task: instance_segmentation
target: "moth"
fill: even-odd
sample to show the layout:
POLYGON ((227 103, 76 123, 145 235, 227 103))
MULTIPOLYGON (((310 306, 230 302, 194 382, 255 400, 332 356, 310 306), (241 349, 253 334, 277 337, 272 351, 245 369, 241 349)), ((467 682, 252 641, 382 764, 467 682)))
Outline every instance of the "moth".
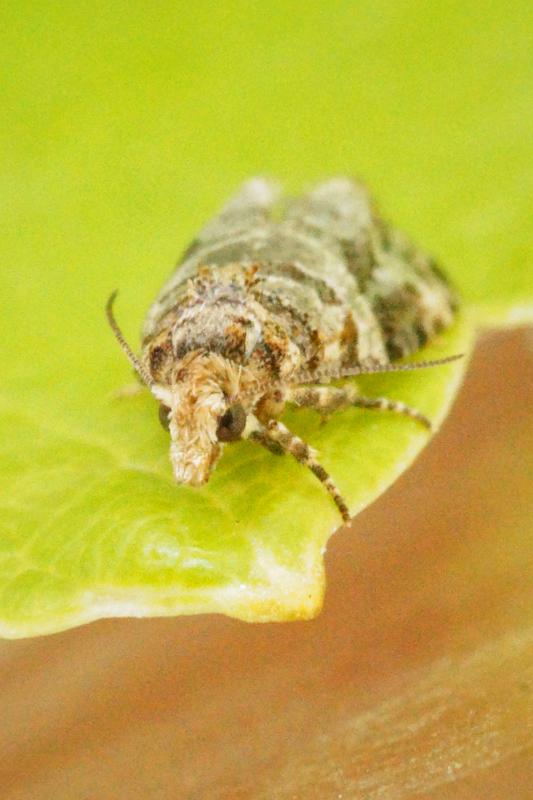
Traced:
POLYGON ((140 379, 159 402, 159 418, 170 434, 170 457, 176 482, 197 486, 206 483, 226 444, 247 438, 275 453, 288 453, 311 470, 331 495, 344 521, 349 519, 348 507, 329 474, 317 460, 316 451, 279 421, 287 404, 315 409, 324 417, 349 406, 403 414, 430 429, 432 423, 416 409, 387 398, 361 396, 354 381, 332 386, 330 382, 363 374, 429 367, 450 362, 460 355, 408 364, 395 364, 395 360, 413 353, 452 322, 458 305, 456 295, 434 260, 379 216, 364 185, 341 176, 322 183, 301 197, 282 199, 276 185, 261 178, 250 179, 193 241, 149 310, 144 324, 140 358, 128 346, 113 315, 114 291, 105 308, 113 332, 140 379))

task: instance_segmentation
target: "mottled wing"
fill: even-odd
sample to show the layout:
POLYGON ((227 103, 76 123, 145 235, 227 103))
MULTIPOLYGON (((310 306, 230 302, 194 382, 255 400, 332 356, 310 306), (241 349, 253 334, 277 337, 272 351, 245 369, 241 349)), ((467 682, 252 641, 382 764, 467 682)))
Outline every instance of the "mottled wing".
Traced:
POLYGON ((213 254, 221 251, 228 254, 224 261, 238 261, 249 251, 248 236, 250 231, 260 231, 267 226, 274 206, 280 194, 277 184, 262 178, 252 178, 241 186, 238 192, 224 205, 219 213, 208 222, 188 248, 180 260, 177 267, 163 287, 149 311, 143 326, 142 339, 144 344, 156 334, 160 322, 176 303, 181 293, 185 291, 188 280, 195 276, 199 265, 214 263, 213 254))
MULTIPOLYGON (((294 227, 300 227, 322 242, 324 247, 339 247, 349 272, 355 279, 359 295, 368 302, 381 332, 388 357, 392 360, 415 352, 430 338, 452 321, 456 300, 445 278, 431 257, 410 242, 407 237, 384 222, 377 214, 365 187, 360 183, 344 178, 336 178, 321 184, 308 194, 292 202, 287 209, 286 218, 294 227)), ((357 358, 357 349, 352 351, 357 358)))
POLYGON ((375 223, 369 195, 364 185, 349 179, 338 177, 320 184, 308 193, 289 201, 286 208, 284 218, 296 228, 301 228, 322 242, 324 247, 331 247, 332 243, 340 245, 342 252, 359 258, 359 273, 369 252, 372 229, 375 223))
POLYGON ((384 223, 373 209, 368 193, 362 184, 345 178, 330 179, 301 197, 288 201, 281 220, 272 219, 272 211, 278 197, 277 187, 265 180, 257 178, 246 183, 240 191, 200 233, 150 309, 143 332, 145 342, 157 333, 160 323, 185 292, 189 279, 196 276, 201 266, 220 267, 231 264, 259 266, 256 298, 285 327, 301 349, 309 369, 322 367, 332 371, 387 362, 413 352, 453 319, 453 298, 446 281, 429 256, 411 244, 407 238, 384 223))
POLYGON ((244 183, 236 194, 226 203, 218 214, 208 222, 188 248, 180 260, 176 269, 161 290, 150 310, 144 324, 143 333, 143 341, 148 340, 156 332, 159 322, 176 302, 181 291, 184 291, 188 280, 196 275, 199 264, 238 262, 249 256, 250 250, 248 240, 251 231, 260 232, 268 225, 273 208, 281 193, 276 183, 262 178, 253 178, 244 183))
POLYGON ((261 229, 269 220, 274 206, 280 195, 280 189, 274 182, 261 178, 254 178, 247 181, 242 185, 237 194, 232 197, 215 217, 207 223, 187 250, 182 259, 183 262, 199 250, 222 244, 229 239, 233 239, 251 230, 261 229))

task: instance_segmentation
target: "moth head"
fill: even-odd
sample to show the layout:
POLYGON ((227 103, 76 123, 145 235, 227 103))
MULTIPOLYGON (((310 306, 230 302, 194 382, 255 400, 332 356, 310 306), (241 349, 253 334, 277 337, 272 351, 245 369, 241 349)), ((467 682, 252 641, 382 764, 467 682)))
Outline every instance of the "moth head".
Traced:
POLYGON ((166 370, 164 383, 159 382, 159 376, 153 363, 146 364, 135 355, 125 339, 114 317, 113 306, 117 292, 113 292, 106 305, 107 319, 119 344, 140 378, 160 403, 159 419, 171 435, 170 456, 177 482, 198 485, 206 482, 221 453, 224 444, 238 439, 244 436, 249 413, 259 398, 258 382, 253 371, 219 355, 198 350, 190 352, 176 364, 174 369, 166 370))
POLYGON ((200 486, 208 480, 212 470, 221 454, 224 444, 239 440, 245 432, 251 398, 241 367, 215 354, 194 353, 187 356, 178 364, 173 381, 170 386, 153 386, 152 391, 160 401, 159 414, 160 420, 171 436, 170 455, 176 482, 200 486))

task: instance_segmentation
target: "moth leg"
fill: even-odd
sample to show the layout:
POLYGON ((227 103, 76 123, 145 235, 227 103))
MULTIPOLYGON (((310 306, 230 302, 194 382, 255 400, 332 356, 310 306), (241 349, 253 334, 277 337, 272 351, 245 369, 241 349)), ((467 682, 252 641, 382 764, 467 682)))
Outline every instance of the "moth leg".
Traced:
POLYGON ((309 468, 323 485, 332 497, 339 511, 344 522, 348 522, 350 518, 348 508, 332 479, 326 471, 316 460, 314 451, 301 439, 292 433, 281 423, 275 420, 270 420, 265 427, 257 429, 250 434, 250 438, 272 451, 272 446, 276 446, 283 452, 289 453, 300 463, 309 468))
POLYGON ((123 399, 137 396, 145 391, 146 387, 138 381, 128 384, 123 386, 118 389, 113 391, 111 397, 114 399, 123 399))
POLYGON ((340 388, 329 386, 315 386, 296 388, 290 390, 287 396, 287 401, 302 407, 309 407, 318 411, 325 417, 335 411, 350 406, 387 411, 407 416, 415 420, 431 431, 432 423, 428 418, 417 410, 401 402, 381 397, 365 397, 359 395, 357 387, 352 384, 348 384, 340 388))
POLYGON ((277 455, 284 455, 285 451, 281 445, 276 441, 274 439, 270 438, 267 432, 264 428, 259 428, 251 433, 248 438, 260 444, 272 454, 277 455))

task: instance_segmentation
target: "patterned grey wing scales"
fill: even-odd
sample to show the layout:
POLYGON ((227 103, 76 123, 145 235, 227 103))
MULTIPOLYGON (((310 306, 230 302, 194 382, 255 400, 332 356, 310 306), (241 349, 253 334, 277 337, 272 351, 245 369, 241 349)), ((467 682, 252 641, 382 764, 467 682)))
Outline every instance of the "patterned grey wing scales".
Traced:
POLYGON ((142 331, 143 341, 147 341, 158 329, 159 322, 175 304, 180 294, 186 290, 187 281, 195 275, 200 265, 205 264, 237 262, 250 253, 250 242, 258 232, 261 239, 269 226, 271 213, 280 193, 277 184, 262 178, 253 178, 243 184, 238 192, 226 203, 218 214, 208 222, 182 256, 176 268, 159 293, 147 316, 142 331))
POLYGON ((359 294, 364 295, 367 280, 373 265, 372 241, 381 222, 373 210, 371 198, 364 184, 348 178, 337 177, 317 185, 311 192, 290 202, 285 213, 285 221, 295 229, 305 231, 331 250, 336 252, 343 261, 348 272, 355 281, 359 294))
POLYGON ((415 352, 430 338, 452 321, 455 304, 453 295, 444 277, 430 256, 412 244, 408 238, 384 222, 374 210, 371 199, 364 185, 346 178, 336 178, 319 185, 308 194, 294 200, 287 209, 286 218, 289 224, 340 250, 348 271, 356 280, 360 303, 363 299, 368 304, 381 332, 388 356, 392 360, 415 352))
POLYGON ((360 250, 368 246, 370 231, 373 224, 373 217, 370 197, 365 187, 356 181, 339 177, 327 181, 317 186, 310 192, 289 202, 284 219, 294 227, 303 229, 328 242, 345 243, 360 250))
POLYGON ((415 352, 452 322, 457 305, 455 294, 432 257, 412 243, 404 234, 382 223, 373 245, 373 265, 368 274, 364 289, 382 330, 390 360, 397 359, 415 352))
POLYGON ((273 209, 280 195, 280 189, 274 182, 261 178, 253 178, 243 184, 237 194, 232 197, 223 207, 219 213, 207 223, 190 246, 183 257, 183 261, 199 250, 217 244, 263 226, 269 221, 273 209))

